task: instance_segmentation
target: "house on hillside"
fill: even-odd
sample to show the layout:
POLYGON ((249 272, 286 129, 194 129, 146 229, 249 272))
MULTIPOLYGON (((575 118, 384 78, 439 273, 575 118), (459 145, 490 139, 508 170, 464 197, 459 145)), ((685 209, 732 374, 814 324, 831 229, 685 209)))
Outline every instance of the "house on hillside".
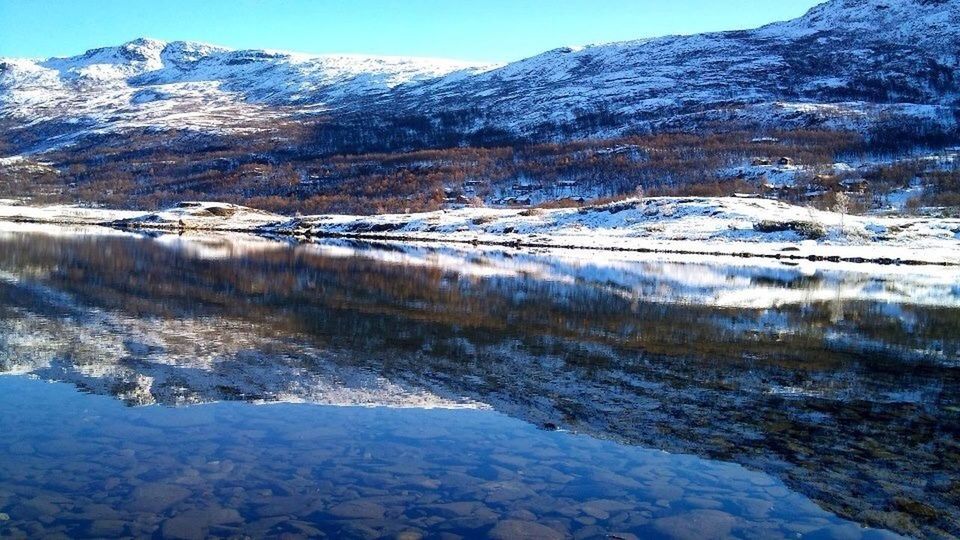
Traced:
POLYGON ((470 203, 470 199, 464 195, 456 195, 458 196, 445 197, 443 200, 444 205, 451 207, 461 207, 466 205, 470 203))
POLYGON ((784 184, 776 184, 768 182, 761 185, 763 198, 781 200, 794 198, 799 195, 800 190, 797 186, 784 184))
POLYGON ((868 186, 868 181, 863 178, 851 178, 842 180, 839 184, 839 187, 847 193, 863 195, 866 191, 868 186))
POLYGON ((511 197, 513 196, 503 198, 497 201, 498 204, 504 206, 529 206, 532 202, 530 197, 511 197))
POLYGON ((641 147, 637 145, 619 145, 614 147, 600 148, 594 152, 598 155, 607 155, 630 154, 638 153, 641 149, 641 147))
POLYGON ((529 193, 533 192, 536 188, 533 184, 524 182, 518 183, 513 185, 513 191, 517 193, 529 193))
POLYGON ((838 191, 839 180, 836 176, 830 175, 816 175, 810 185, 811 190, 822 193, 832 191, 838 191))
POLYGON ((791 166, 795 163, 793 158, 787 157, 782 157, 777 161, 778 165, 783 166, 791 166))

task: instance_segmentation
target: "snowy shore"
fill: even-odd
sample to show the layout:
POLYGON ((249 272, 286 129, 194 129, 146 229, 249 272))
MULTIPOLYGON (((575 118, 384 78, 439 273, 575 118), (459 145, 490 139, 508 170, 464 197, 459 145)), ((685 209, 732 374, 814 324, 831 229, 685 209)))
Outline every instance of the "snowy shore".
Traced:
POLYGON ((960 265, 960 220, 919 217, 856 216, 820 211, 764 199, 744 198, 667 197, 625 200, 609 204, 565 209, 512 209, 466 208, 424 213, 367 216, 321 215, 292 218, 224 203, 185 203, 161 212, 124 211, 63 206, 33 207, 0 203, 0 221, 78 225, 98 225, 124 229, 212 231, 233 231, 304 238, 341 237, 382 240, 448 242, 542 248, 572 248, 705 255, 884 263, 960 265))

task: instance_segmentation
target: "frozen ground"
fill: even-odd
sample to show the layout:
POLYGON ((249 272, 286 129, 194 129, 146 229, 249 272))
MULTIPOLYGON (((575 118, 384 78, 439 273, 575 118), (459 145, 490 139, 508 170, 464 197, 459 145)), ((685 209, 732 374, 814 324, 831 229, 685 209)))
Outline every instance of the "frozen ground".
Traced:
POLYGON ((885 259, 922 262, 960 264, 960 220, 948 219, 865 216, 845 216, 764 199, 724 198, 672 198, 628 199, 605 205, 572 209, 542 210, 514 210, 473 208, 417 214, 369 216, 313 216, 295 220, 280 228, 287 232, 309 236, 345 235, 349 236, 504 244, 544 247, 567 247, 722 255, 761 255, 785 258, 824 257, 852 261, 885 259))
POLYGON ((184 202, 172 208, 157 212, 118 210, 62 205, 35 207, 17 204, 8 200, 0 200, 0 220, 14 222, 84 225, 112 225, 125 228, 237 231, 249 231, 285 220, 284 216, 226 203, 214 203, 184 202))
POLYGON ((667 197, 626 200, 610 204, 569 209, 507 209, 467 208, 415 214, 389 214, 373 216, 319 215, 292 219, 239 206, 220 203, 183 203, 171 209, 155 213, 56 206, 39 208, 0 204, 0 221, 88 225, 96 224, 131 229, 238 231, 309 238, 334 236, 407 241, 431 241, 552 248, 576 248, 694 254, 777 257, 783 259, 824 259, 842 262, 884 262, 960 264, 960 219, 841 215, 764 199, 742 198, 694 198, 667 197))

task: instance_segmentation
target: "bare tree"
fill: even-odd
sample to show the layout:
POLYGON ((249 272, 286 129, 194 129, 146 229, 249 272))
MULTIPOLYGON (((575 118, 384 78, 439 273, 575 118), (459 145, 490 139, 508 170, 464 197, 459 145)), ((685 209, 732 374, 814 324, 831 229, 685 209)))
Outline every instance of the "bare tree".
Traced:
POLYGON ((849 212, 850 204, 850 197, 844 192, 838 192, 835 196, 835 201, 833 207, 833 211, 840 214, 841 218, 840 223, 840 233, 843 234, 845 227, 844 223, 846 214, 849 212))

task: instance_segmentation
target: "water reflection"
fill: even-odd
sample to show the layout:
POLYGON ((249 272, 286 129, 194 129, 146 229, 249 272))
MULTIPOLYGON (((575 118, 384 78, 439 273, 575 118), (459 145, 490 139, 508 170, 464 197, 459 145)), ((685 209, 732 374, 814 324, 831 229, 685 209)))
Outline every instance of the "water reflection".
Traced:
POLYGON ((134 536, 182 538, 247 535, 262 536, 383 538, 455 535, 465 537, 524 538, 598 537, 690 537, 710 533, 761 538, 787 538, 800 534, 878 538, 893 537, 840 521, 771 477, 732 465, 544 431, 498 414, 465 411, 353 408, 211 406, 183 409, 146 408, 126 411, 104 398, 84 398, 60 386, 0 377, 0 391, 19 400, 0 399, 0 412, 9 428, 0 433, 0 447, 10 449, 0 464, 0 503, 18 522, 6 525, 8 534, 35 537, 60 533, 72 537, 134 536), (47 414, 51 407, 75 414, 47 414))
MULTIPOLYGON (((960 336, 960 291, 950 269, 918 270, 910 276, 856 273, 841 268, 669 260, 599 260, 594 253, 562 252, 544 253, 341 243, 296 246, 261 239, 54 235, 20 232, 0 235, 0 369, 73 384, 90 392, 118 397, 129 404, 184 404, 229 400, 413 407, 408 420, 414 425, 423 408, 451 409, 473 422, 492 414, 461 410, 487 407, 537 426, 554 426, 607 440, 738 463, 769 473, 830 511, 860 522, 909 534, 959 533, 960 393, 958 359, 960 336)), ((641 450, 579 437, 575 439, 628 452, 641 450)), ((661 511, 633 529, 652 534, 652 518, 669 516, 661 511)), ((565 533, 589 526, 568 515, 565 533)), ((538 432, 551 440, 566 441, 570 435, 538 432)), ((763 517, 785 535, 780 517, 763 517)))

